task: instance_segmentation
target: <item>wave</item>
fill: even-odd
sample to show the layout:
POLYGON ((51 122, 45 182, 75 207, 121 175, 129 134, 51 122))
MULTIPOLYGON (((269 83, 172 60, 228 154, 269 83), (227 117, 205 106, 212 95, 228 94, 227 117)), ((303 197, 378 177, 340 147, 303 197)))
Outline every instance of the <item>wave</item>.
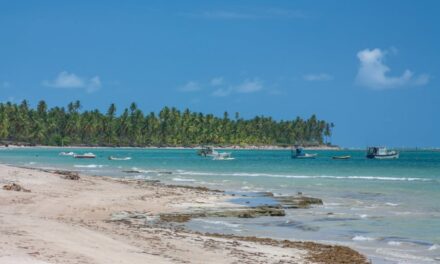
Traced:
POLYGON ((177 170, 175 174, 183 175, 206 176, 225 176, 248 177, 263 177, 282 178, 305 179, 341 179, 364 180, 369 180, 392 181, 424 181, 422 182, 432 181, 432 179, 421 178, 415 177, 395 177, 373 176, 339 176, 317 175, 313 176, 307 175, 287 175, 279 174, 257 173, 223 173, 205 172, 185 171, 181 170, 177 170))
POLYGON ((391 241, 387 242, 388 245, 393 246, 399 246, 403 243, 402 242, 396 241, 391 241))
POLYGON ((176 177, 172 179, 173 181, 184 182, 194 182, 195 180, 196 179, 181 178, 176 177))
POLYGON ((374 238, 365 236, 357 235, 353 237, 352 240, 355 241, 373 241, 377 239, 374 238))
POLYGON ((92 164, 88 164, 90 165, 74 165, 74 167, 79 168, 102 168, 106 165, 92 164))
POLYGON ((196 219, 192 220, 195 221, 211 224, 217 225, 221 225, 229 227, 236 227, 234 228, 241 226, 238 224, 234 224, 223 221, 210 220, 200 219, 196 219))
POLYGON ((440 246, 436 244, 433 245, 427 249, 430 251, 436 250, 440 248, 440 246))
POLYGON ((366 214, 360 214, 359 217, 364 219, 369 217, 368 216, 367 214, 366 214))

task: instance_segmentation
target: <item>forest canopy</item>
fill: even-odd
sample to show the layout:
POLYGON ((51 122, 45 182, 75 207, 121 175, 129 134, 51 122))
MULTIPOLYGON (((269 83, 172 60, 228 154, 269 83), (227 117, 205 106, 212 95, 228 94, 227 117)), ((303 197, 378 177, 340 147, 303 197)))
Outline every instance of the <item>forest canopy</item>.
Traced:
POLYGON ((258 116, 251 119, 243 119, 238 112, 232 117, 225 111, 222 117, 197 112, 193 112, 188 109, 181 111, 173 107, 165 107, 158 113, 153 112, 145 113, 133 103, 118 115, 115 104, 111 104, 106 112, 102 113, 98 110, 91 110, 81 111, 81 103, 77 101, 69 103, 66 107, 54 107, 49 109, 45 101, 40 101, 35 109, 30 107, 28 101, 24 100, 19 104, 10 103, 0 103, 0 140, 4 143, 18 143, 59 146, 64 145, 113 146, 191 146, 208 144, 219 145, 290 145, 294 144, 309 145, 322 145, 331 136, 334 125, 323 120, 318 120, 314 114, 308 119, 297 118, 290 120, 284 120, 276 121, 270 117, 258 116))

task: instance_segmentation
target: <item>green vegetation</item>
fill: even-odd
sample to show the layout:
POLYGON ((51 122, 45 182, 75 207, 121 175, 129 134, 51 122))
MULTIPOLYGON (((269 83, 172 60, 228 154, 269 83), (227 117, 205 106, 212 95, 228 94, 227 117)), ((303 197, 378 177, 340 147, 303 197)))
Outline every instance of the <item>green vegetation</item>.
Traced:
POLYGON ((133 102, 129 109, 125 108, 120 116, 116 115, 116 106, 112 103, 105 114, 97 110, 89 111, 80 111, 81 105, 79 101, 69 103, 67 109, 63 107, 56 107, 49 109, 45 101, 40 101, 36 109, 30 108, 27 100, 19 104, 5 103, 0 103, 0 140, 4 143, 20 143, 50 145, 89 145, 112 146, 191 146, 204 144, 225 145, 288 145, 295 144, 314 145, 323 144, 324 140, 330 137, 333 124, 318 119, 313 115, 305 121, 299 117, 293 120, 283 121, 276 121, 269 117, 257 116, 252 119, 246 120, 240 117, 239 113, 235 113, 235 118, 231 119, 226 111, 221 119, 211 114, 196 113, 186 109, 182 112, 174 108, 165 107, 157 114, 153 112, 145 115, 133 102))

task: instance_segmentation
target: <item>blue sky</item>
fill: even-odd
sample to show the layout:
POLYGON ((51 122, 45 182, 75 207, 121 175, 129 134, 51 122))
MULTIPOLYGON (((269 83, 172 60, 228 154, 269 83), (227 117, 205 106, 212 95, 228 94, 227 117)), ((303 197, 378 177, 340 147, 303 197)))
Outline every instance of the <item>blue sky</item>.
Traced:
POLYGON ((440 2, 436 1, 169 1, 0 1, 0 101, 28 99, 33 106, 42 98, 51 106, 64 105, 73 100, 80 99, 84 109, 96 108, 105 110, 112 101, 121 109, 134 101, 146 112, 157 111, 166 105, 221 115, 226 110, 231 113, 238 112, 246 118, 258 115, 272 116, 276 119, 291 119, 297 116, 307 117, 314 113, 321 118, 335 123, 333 142, 346 147, 362 147, 373 144, 393 146, 440 146, 440 91, 438 85, 440 65, 440 20, 438 13, 440 2))

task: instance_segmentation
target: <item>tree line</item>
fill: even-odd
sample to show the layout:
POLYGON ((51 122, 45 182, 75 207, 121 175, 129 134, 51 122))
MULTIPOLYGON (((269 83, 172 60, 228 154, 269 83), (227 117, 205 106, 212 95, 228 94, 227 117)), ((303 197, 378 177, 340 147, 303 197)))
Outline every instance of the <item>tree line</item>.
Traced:
POLYGON ((0 104, 0 141, 4 143, 12 143, 48 145, 56 146, 67 145, 110 146, 191 146, 207 144, 220 145, 290 145, 294 144, 311 145, 317 145, 325 143, 332 134, 333 124, 319 119, 314 115, 307 119, 297 118, 290 120, 276 121, 270 117, 258 116, 251 119, 243 119, 238 112, 232 118, 226 111, 221 118, 210 114, 193 112, 188 109, 181 111, 173 107, 165 107, 158 113, 153 112, 143 113, 134 102, 118 115, 115 104, 111 104, 106 112, 102 114, 98 109, 81 111, 81 103, 77 101, 69 103, 66 107, 54 107, 49 109, 45 101, 40 101, 35 109, 30 107, 28 101, 24 100, 19 104, 9 102, 0 104))

